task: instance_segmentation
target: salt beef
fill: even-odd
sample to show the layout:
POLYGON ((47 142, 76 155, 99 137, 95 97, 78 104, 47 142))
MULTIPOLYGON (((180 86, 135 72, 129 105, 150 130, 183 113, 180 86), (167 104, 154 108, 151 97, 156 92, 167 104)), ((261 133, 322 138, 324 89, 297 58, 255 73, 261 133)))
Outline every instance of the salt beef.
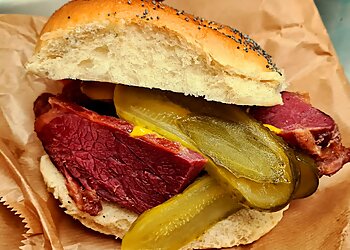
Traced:
POLYGON ((146 210, 158 205, 184 190, 188 184, 196 178, 207 161, 203 156, 182 146, 181 144, 153 134, 135 137, 129 135, 135 127, 127 122, 111 116, 103 116, 74 104, 44 94, 36 100, 34 110, 36 115, 35 130, 52 162, 66 178, 66 185, 70 195, 76 203, 79 209, 95 216, 102 210, 101 201, 115 202, 125 208, 139 214, 146 210))
POLYGON ((281 130, 277 133, 292 146, 296 147, 313 156, 318 166, 321 175, 331 175, 337 172, 345 164, 350 161, 350 149, 342 145, 339 131, 333 119, 329 116, 316 108, 312 107, 307 96, 295 93, 287 92, 282 92, 283 104, 270 107, 252 107, 249 112, 254 118, 263 123, 271 125, 281 130))

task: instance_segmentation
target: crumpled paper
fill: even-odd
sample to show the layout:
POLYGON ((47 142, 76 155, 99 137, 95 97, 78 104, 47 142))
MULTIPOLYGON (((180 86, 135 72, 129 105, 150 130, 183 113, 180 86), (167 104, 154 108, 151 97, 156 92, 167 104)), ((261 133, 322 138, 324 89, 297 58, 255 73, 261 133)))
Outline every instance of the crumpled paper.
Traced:
MULTIPOLYGON (((43 154, 43 150, 33 130, 34 116, 31 108, 35 99, 42 92, 58 93, 61 86, 48 80, 38 78, 25 72, 24 65, 32 53, 38 35, 46 19, 41 17, 13 15, 0 15, 0 193, 1 201, 14 212, 7 211, 4 205, 0 205, 0 218, 4 218, 0 229, 1 241, 0 246, 15 248, 32 249, 119 249, 120 243, 112 238, 85 228, 68 216, 59 207, 59 203, 47 192, 38 168, 39 164, 39 157, 43 154)), ((339 64, 336 54, 312 0, 301 1, 295 0, 286 1, 275 0, 265 1, 261 0, 239 1, 222 0, 218 1, 202 0, 168 0, 167 3, 179 9, 238 28, 259 42, 273 57, 275 62, 284 69, 291 90, 310 93, 312 104, 332 116, 338 124, 345 144, 350 146, 350 87, 339 64)), ((349 237, 350 225, 350 167, 348 163, 341 171, 331 178, 323 177, 318 191, 311 197, 301 200, 293 201, 280 224, 268 234, 252 245, 240 247, 240 249, 350 249, 349 237)))

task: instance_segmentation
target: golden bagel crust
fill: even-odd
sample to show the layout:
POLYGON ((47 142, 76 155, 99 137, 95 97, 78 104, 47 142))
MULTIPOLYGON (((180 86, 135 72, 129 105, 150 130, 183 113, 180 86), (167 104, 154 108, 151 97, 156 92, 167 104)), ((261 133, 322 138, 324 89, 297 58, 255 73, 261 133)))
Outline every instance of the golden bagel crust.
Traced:
MULTIPOLYGON (((94 22, 102 22, 106 21, 115 22, 122 19, 138 23, 149 23, 160 28, 165 28, 179 33, 188 41, 199 45, 216 60, 222 64, 242 69, 242 72, 249 71, 253 68, 261 72, 274 72, 281 75, 280 71, 276 67, 272 62, 270 56, 255 42, 247 36, 235 29, 222 25, 191 15, 154 1, 130 0, 76 0, 67 3, 52 15, 42 31, 41 36, 49 32, 60 30, 73 29, 78 26, 94 22)), ((44 45, 42 40, 37 43, 36 52, 44 45)))

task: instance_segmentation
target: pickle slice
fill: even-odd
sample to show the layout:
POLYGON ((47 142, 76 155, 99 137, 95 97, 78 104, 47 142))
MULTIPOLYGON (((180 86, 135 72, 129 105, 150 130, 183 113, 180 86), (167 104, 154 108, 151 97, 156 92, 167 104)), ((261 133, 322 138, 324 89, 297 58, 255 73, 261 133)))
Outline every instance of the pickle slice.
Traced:
POLYGON ((317 189, 319 184, 319 171, 316 164, 315 160, 308 155, 297 150, 294 150, 287 146, 283 139, 275 134, 272 135, 277 138, 276 139, 285 150, 291 162, 292 167, 291 169, 296 180, 295 184, 295 188, 292 199, 304 198, 309 196, 314 193, 317 189))
MULTIPOLYGON (((250 119, 246 124, 239 125, 252 132, 252 137, 260 138, 263 141, 273 141, 272 146, 268 146, 280 156, 285 165, 286 169, 282 174, 278 173, 277 177, 271 174, 272 178, 266 178, 260 175, 257 181, 247 179, 242 170, 240 177, 235 176, 235 170, 227 171, 232 166, 220 166, 216 164, 209 158, 209 162, 205 168, 221 185, 225 185, 228 191, 235 193, 241 201, 251 207, 262 209, 274 210, 288 204, 292 196, 296 181, 292 166, 289 165, 289 159, 286 154, 285 150, 268 130, 247 116, 244 112, 239 109, 237 113, 230 109, 227 113, 232 117, 237 116, 236 120, 241 121, 245 119, 250 119), (258 133, 253 131, 258 129, 258 133)), ((202 151, 178 126, 178 122, 191 116, 191 110, 180 106, 169 100, 168 96, 168 92, 125 86, 117 86, 115 89, 114 101, 118 116, 134 124, 151 130, 174 141, 178 141, 188 148, 198 152, 202 151)), ((202 104, 197 102, 192 106, 199 110, 203 106, 207 112, 212 106, 206 107, 206 103, 202 104)), ((246 157, 253 159, 254 155, 250 154, 246 157)), ((227 136, 224 134, 219 137, 227 136)), ((265 167, 271 167, 270 165, 265 167)), ((201 131, 196 132, 201 133, 201 131)))
MULTIPOLYGON (((272 136, 284 149, 288 155, 288 158, 292 161, 291 168, 295 181, 296 188, 298 187, 295 191, 294 198, 302 198, 310 195, 315 192, 319 184, 318 171, 315 161, 308 156, 297 151, 295 151, 288 147, 286 143, 278 136, 270 131, 265 131, 261 129, 261 124, 253 119, 249 117, 250 121, 247 125, 256 132, 261 134, 256 137, 266 137, 270 140, 272 136)), ((172 101, 188 109, 197 114, 201 114, 214 116, 234 121, 238 119, 241 119, 249 115, 244 112, 242 113, 237 106, 213 102, 206 101, 202 98, 195 98, 172 92, 166 92, 167 97, 172 101)), ((274 146, 271 143, 270 146, 274 146)))
POLYGON ((299 152, 295 152, 295 159, 297 162, 295 165, 299 168, 300 172, 300 179, 294 194, 293 195, 293 199, 298 199, 307 197, 314 193, 317 189, 319 184, 318 169, 316 164, 314 160, 308 156, 299 152))
POLYGON ((277 211, 281 209, 287 205, 291 200, 295 185, 292 183, 280 183, 276 184, 272 183, 258 183, 245 178, 238 178, 236 177, 226 169, 214 164, 210 161, 206 164, 205 169, 211 176, 217 180, 220 180, 220 184, 226 187, 226 190, 230 190, 240 201, 241 203, 258 210, 262 210, 277 211))
POLYGON ((202 115, 192 115, 177 121, 183 132, 189 136, 195 143, 202 153, 208 156, 217 164, 224 167, 239 178, 243 177, 257 182, 268 183, 290 183, 292 180, 292 176, 289 170, 289 160, 282 147, 274 140, 265 136, 261 136, 261 132, 255 129, 251 129, 249 118, 242 116, 234 120, 227 121, 219 118, 202 115))
POLYGON ((184 146, 195 151, 198 151, 191 140, 177 127, 176 122, 177 119, 184 117, 191 112, 186 109, 168 100, 168 99, 161 91, 120 85, 116 85, 114 93, 114 102, 118 116, 133 124, 152 130, 171 140, 179 142, 184 146))
POLYGON ((237 200, 235 200, 210 176, 205 176, 198 179, 192 184, 181 194, 175 196, 166 202, 143 213, 133 224, 122 240, 122 250, 147 249, 163 249, 176 250, 193 240, 199 236, 212 225, 236 211, 242 207, 237 200))
MULTIPOLYGON (((172 101, 191 111, 191 116, 206 116, 213 117, 212 120, 215 124, 217 117, 227 122, 221 122, 221 125, 226 128, 231 127, 235 129, 234 131, 229 131, 228 135, 234 135, 233 133, 237 132, 236 135, 243 136, 244 141, 254 144, 258 147, 263 146, 262 150, 267 149, 266 151, 274 154, 275 163, 279 162, 283 164, 281 165, 276 164, 268 169, 268 164, 266 170, 270 170, 270 180, 262 179, 257 179, 258 175, 250 179, 259 182, 265 182, 278 183, 285 182, 285 183, 293 181, 293 173, 295 170, 293 165, 287 166, 290 157, 286 155, 290 149, 284 141, 247 114, 247 113, 237 106, 233 105, 207 101, 202 98, 197 98, 176 93, 170 92, 166 92, 167 97, 172 101)), ((256 160, 256 155, 249 149, 246 151, 251 153, 248 159, 252 159, 256 160)), ((221 156, 215 156, 217 161, 221 156)), ((222 131, 221 134, 225 134, 222 131)), ((197 145, 198 148, 202 149, 197 145)))

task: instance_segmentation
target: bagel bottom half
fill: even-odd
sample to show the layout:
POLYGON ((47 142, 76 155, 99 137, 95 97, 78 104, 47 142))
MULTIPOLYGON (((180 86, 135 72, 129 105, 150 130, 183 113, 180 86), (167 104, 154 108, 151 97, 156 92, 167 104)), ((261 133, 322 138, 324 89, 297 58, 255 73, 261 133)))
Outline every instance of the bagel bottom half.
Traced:
MULTIPOLYGON (((244 208, 215 224, 195 240, 183 247, 183 249, 194 249, 217 248, 230 247, 254 242, 274 228, 282 218, 285 209, 277 212, 260 212, 256 210, 244 208)), ((63 176, 52 163, 48 155, 41 156, 40 166, 40 170, 42 174, 49 191, 53 194, 55 198, 60 200, 62 209, 63 207, 66 213, 78 220, 87 227, 104 234, 113 235, 117 238, 122 238, 128 230, 132 223, 137 218, 137 214, 124 209, 113 203, 105 202, 102 203, 103 209, 97 216, 93 216, 79 210, 69 195, 65 184, 65 180, 63 176)))

